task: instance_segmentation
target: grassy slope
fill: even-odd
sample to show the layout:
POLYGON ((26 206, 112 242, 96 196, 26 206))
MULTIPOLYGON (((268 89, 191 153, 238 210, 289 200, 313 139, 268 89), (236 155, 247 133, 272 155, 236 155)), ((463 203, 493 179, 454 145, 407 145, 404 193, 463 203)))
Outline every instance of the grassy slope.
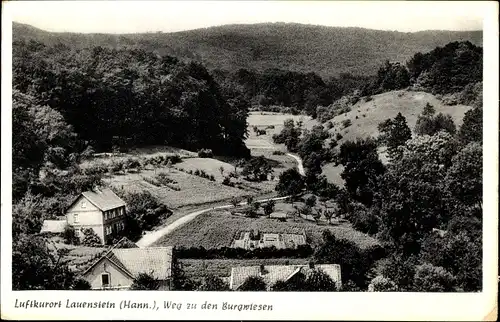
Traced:
MULTIPOLYGON (((462 105, 450 106, 446 106, 433 95, 428 93, 407 91, 397 91, 389 92, 373 96, 371 101, 367 102, 363 99, 352 107, 351 111, 345 114, 340 115, 330 120, 334 124, 333 128, 328 131, 331 133, 340 133, 344 137, 338 141, 339 145, 348 140, 356 140, 357 137, 364 138, 371 136, 375 137, 378 136, 378 124, 389 118, 394 118, 399 111, 405 117, 409 127, 413 130, 415 126, 418 115, 422 112, 425 105, 429 103, 435 107, 436 113, 450 114, 455 122, 457 128, 461 125, 464 114, 472 107, 462 105), (342 122, 347 119, 351 120, 352 125, 346 128, 343 127, 342 122)), ((338 184, 343 184, 343 180, 340 178, 341 168, 329 164, 324 167, 323 172, 331 182, 338 184)), ((379 153, 383 159, 385 156, 380 152, 384 150, 380 148, 379 153)))
POLYGON ((172 33, 152 33, 117 35, 105 34, 51 33, 26 25, 13 23, 13 39, 35 39, 50 44, 61 42, 73 47, 86 47, 96 45, 115 47, 131 46, 183 58, 201 61, 209 68, 217 68, 231 70, 242 68, 261 70, 269 68, 277 68, 305 72, 315 72, 323 76, 331 76, 346 72, 357 74, 373 74, 385 59, 403 61, 418 52, 426 52, 453 41, 468 40, 475 44, 482 45, 482 31, 428 31, 413 33, 374 30, 359 28, 347 28, 306 25, 291 23, 266 23, 247 25, 229 25, 172 33))

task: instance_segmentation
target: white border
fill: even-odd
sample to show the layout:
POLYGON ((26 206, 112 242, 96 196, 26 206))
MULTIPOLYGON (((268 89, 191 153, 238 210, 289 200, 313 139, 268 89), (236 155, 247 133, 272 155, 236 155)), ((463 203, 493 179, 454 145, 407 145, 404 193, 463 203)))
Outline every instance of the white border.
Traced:
MULTIPOLYGON (((11 112, 12 72, 11 67, 12 25, 9 13, 10 3, 2 2, 2 55, 1 166, 1 213, 1 315, 2 319, 189 319, 262 319, 313 320, 320 319, 436 320, 483 320, 489 315, 489 320, 496 318, 498 233, 498 87, 498 4, 494 2, 477 2, 484 15, 484 124, 484 240, 483 255, 484 261, 483 292, 472 294, 393 293, 261 293, 228 292, 224 293, 208 292, 100 292, 68 291, 11 291, 11 254, 12 250, 11 227, 11 130, 11 112), (64 308, 67 298, 72 301, 99 300, 111 300, 117 302, 124 300, 147 301, 151 303, 156 300, 157 304, 164 300, 187 303, 220 303, 219 310, 174 310, 64 309, 14 309, 15 299, 61 300, 64 308), (243 304, 252 303, 273 305, 273 311, 223 311, 220 307, 223 301, 243 304)), ((446 2, 451 6, 458 6, 460 2, 446 2)), ((430 12, 434 4, 428 1, 430 12)))

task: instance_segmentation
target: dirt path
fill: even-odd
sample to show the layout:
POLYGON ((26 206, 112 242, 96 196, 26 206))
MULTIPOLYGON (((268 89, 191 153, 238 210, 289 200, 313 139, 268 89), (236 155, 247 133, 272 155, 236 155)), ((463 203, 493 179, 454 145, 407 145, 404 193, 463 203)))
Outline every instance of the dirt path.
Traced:
MULTIPOLYGON (((150 246, 151 245, 162 237, 169 234, 176 229, 181 226, 191 221, 197 217, 197 216, 212 210, 228 209, 235 206, 228 204, 220 206, 204 208, 190 213, 178 219, 166 226, 154 231, 148 232, 136 243, 141 248, 150 246)), ((296 160, 298 164, 298 170, 301 175, 305 175, 303 164, 301 158, 293 154, 287 153, 287 154, 296 160)), ((279 197, 256 200, 258 203, 266 202, 270 200, 282 200, 288 198, 288 196, 283 197, 279 197)), ((246 205, 246 201, 239 204, 242 205, 246 205)))
POLYGON ((297 161, 298 165, 298 169, 299 173, 303 176, 305 176, 305 171, 303 165, 303 163, 301 158, 295 155, 288 153, 287 154, 287 155, 293 158, 297 161))

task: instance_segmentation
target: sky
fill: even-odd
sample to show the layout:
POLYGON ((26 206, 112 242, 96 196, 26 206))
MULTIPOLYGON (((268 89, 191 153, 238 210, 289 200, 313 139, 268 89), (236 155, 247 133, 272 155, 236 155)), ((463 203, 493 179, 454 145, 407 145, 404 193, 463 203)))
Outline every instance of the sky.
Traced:
POLYGON ((485 8, 474 1, 444 2, 371 1, 367 2, 355 1, 183 1, 22 1, 2 3, 8 6, 8 11, 13 21, 29 24, 35 27, 49 31, 117 33, 152 32, 171 32, 238 23, 245 24, 267 22, 290 22, 330 26, 353 27, 410 32, 424 30, 482 30, 482 19, 485 8))

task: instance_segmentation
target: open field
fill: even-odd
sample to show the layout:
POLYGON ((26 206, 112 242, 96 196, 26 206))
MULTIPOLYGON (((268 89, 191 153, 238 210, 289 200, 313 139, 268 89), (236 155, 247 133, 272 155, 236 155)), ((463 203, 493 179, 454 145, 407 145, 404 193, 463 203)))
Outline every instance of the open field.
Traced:
POLYGON ((235 167, 228 163, 220 161, 216 159, 208 158, 199 158, 197 157, 195 158, 184 159, 181 163, 174 165, 174 167, 184 169, 182 170, 188 171, 203 170, 209 175, 213 175, 216 181, 223 181, 223 175, 227 175, 231 172, 234 171, 235 167), (222 176, 220 170, 221 166, 224 169, 222 176))
POLYGON ((337 116, 331 120, 334 126, 329 132, 332 133, 339 133, 344 137, 338 141, 339 145, 348 140, 355 140, 357 137, 364 138, 371 136, 375 137, 379 135, 378 128, 378 124, 389 118, 394 118, 399 111, 406 118, 408 126, 413 131, 419 114, 423 111, 424 106, 428 103, 434 106, 436 113, 450 114, 458 128, 461 124, 464 115, 471 107, 463 105, 447 106, 430 93, 399 90, 372 96, 372 100, 367 102, 363 99, 352 107, 350 112, 337 116), (346 128, 343 127, 342 122, 347 119, 351 119, 352 125, 346 128))
POLYGON ((282 222, 264 217, 256 218, 249 218, 232 214, 228 211, 211 211, 197 217, 187 225, 181 226, 170 234, 159 239, 154 245, 158 246, 173 245, 185 247, 198 247, 211 248, 230 247, 232 241, 235 235, 238 231, 257 230, 265 232, 300 233, 305 230, 308 240, 313 247, 321 243, 323 230, 328 229, 334 233, 337 238, 344 238, 352 241, 364 248, 378 243, 377 240, 367 235, 355 230, 346 222, 335 225, 319 225, 306 220, 300 219, 296 222, 289 218, 287 222, 282 222))
POLYGON ((275 259, 211 259, 207 260, 203 259, 178 259, 187 277, 195 280, 200 278, 206 274, 212 274, 220 277, 224 279, 229 279, 232 267, 243 266, 254 266, 263 264, 266 265, 286 265, 307 264, 309 260, 306 258, 289 258, 291 259, 283 258, 279 258, 275 259))
MULTIPOLYGON (((367 102, 362 100, 354 105, 350 112, 338 116, 330 120, 334 126, 329 132, 333 134, 341 133, 342 137, 338 142, 339 146, 348 140, 356 140, 357 138, 376 137, 379 135, 378 128, 378 124, 389 118, 394 118, 399 111, 406 118, 408 125, 413 132, 418 116, 423 110, 427 102, 434 106, 436 113, 450 114, 458 128, 461 124, 464 115, 471 107, 463 105, 447 106, 430 93, 408 91, 402 90, 400 91, 394 91, 372 96, 372 100, 367 102), (346 128, 341 123, 348 118, 353 124, 346 128)), ((323 174, 327 177, 329 181, 343 187, 344 183, 340 176, 342 170, 342 166, 335 167, 332 163, 323 166, 323 174)), ((383 147, 378 150, 381 161, 387 164, 387 156, 383 147)))
POLYGON ((268 112, 250 112, 248 119, 247 118, 249 135, 245 142, 246 146, 251 150, 259 148, 262 149, 274 149, 283 151, 287 151, 283 145, 275 145, 272 140, 272 135, 280 132, 283 127, 283 124, 286 119, 293 119, 296 121, 302 120, 304 128, 311 128, 318 123, 309 116, 287 114, 268 112), (266 130, 266 134, 257 136, 253 129, 254 126, 262 130, 266 130), (275 128, 268 128, 273 127, 275 128))

